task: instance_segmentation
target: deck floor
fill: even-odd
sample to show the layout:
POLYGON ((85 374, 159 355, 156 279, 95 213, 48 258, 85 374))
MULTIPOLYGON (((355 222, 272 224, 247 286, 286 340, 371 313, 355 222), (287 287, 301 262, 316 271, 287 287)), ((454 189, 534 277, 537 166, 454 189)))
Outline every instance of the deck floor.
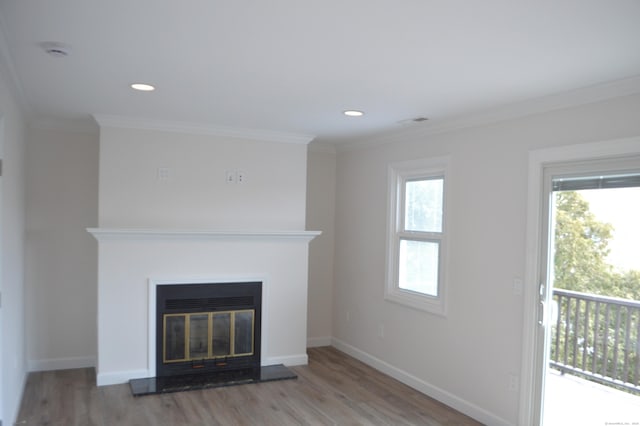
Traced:
POLYGON ((612 426, 616 425, 635 426, 640 425, 640 397, 567 374, 561 375, 558 370, 549 369, 545 387, 544 426, 612 426))

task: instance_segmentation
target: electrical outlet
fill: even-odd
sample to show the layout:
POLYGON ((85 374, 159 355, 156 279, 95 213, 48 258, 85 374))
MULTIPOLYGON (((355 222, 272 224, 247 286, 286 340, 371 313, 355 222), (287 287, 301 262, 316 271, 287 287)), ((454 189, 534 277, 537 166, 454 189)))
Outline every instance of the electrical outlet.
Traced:
POLYGON ((158 181, 166 181, 169 179, 170 173, 170 169, 166 167, 159 167, 157 170, 157 177, 158 181))
POLYGON ((231 170, 227 170, 225 179, 226 183, 231 184, 236 183, 237 179, 237 174, 235 171, 231 170))
POLYGON ((518 375, 511 373, 508 376, 508 390, 512 392, 516 392, 518 390, 519 384, 519 379, 518 375))
POLYGON ((236 172, 236 180, 238 184, 241 184, 245 182, 246 180, 246 176, 244 171, 240 171, 240 170, 236 172))
POLYGON ((513 294, 516 295, 522 295, 523 289, 523 280, 520 278, 515 278, 513 282, 513 294))

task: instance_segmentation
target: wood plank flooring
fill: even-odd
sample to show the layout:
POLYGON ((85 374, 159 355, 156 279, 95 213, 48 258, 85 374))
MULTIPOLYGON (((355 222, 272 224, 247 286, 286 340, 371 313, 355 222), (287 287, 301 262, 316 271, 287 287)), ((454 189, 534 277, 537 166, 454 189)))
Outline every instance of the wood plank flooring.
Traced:
POLYGON ((132 397, 128 384, 96 387, 94 369, 83 369, 30 373, 18 418, 17 425, 103 426, 118 425, 188 426, 203 425, 401 425, 479 425, 474 420, 420 393, 331 347, 309 348, 309 366, 292 367, 299 379, 186 392, 136 397, 132 397))

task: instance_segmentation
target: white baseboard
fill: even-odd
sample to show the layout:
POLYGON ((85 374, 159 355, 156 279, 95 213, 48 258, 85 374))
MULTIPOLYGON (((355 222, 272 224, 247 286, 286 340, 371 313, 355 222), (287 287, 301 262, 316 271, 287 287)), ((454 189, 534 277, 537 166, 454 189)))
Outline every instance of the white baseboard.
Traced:
POLYGON ((279 364, 283 364, 286 366, 308 365, 308 357, 306 353, 305 354, 293 355, 289 356, 271 357, 264 357, 261 361, 261 365, 264 366, 279 364))
POLYGON ((332 342, 332 338, 329 336, 325 337, 318 337, 308 338, 307 341, 307 347, 310 348, 314 347, 331 346, 332 342))
POLYGON ((485 424, 499 426, 510 426, 511 424, 505 420, 459 397, 433 385, 367 353, 344 342, 333 337, 332 342, 332 346, 341 351, 386 374, 426 395, 443 403, 485 424))
POLYGON ((90 357, 74 357, 53 359, 31 360, 28 361, 28 372, 60 370, 95 367, 96 363, 96 356, 90 357))
POLYGON ((145 369, 146 370, 135 370, 121 371, 110 373, 98 373, 96 378, 96 382, 97 386, 102 386, 120 384, 130 382, 128 380, 142 378, 151 377, 154 375, 149 373, 149 371, 145 369))

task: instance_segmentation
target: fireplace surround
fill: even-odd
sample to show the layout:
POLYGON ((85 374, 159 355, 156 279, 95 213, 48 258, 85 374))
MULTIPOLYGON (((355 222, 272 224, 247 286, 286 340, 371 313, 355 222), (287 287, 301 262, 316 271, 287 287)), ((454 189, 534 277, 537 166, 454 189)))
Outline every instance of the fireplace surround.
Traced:
POLYGON ((316 231, 250 231, 108 228, 90 228, 89 232, 98 240, 98 320, 96 380, 98 386, 127 383, 132 379, 157 377, 156 336, 156 292, 158 286, 196 284, 254 282, 262 282, 260 366, 262 370, 270 366, 282 364, 286 366, 307 364, 306 346, 307 285, 308 273, 308 242, 321 233, 316 231))

